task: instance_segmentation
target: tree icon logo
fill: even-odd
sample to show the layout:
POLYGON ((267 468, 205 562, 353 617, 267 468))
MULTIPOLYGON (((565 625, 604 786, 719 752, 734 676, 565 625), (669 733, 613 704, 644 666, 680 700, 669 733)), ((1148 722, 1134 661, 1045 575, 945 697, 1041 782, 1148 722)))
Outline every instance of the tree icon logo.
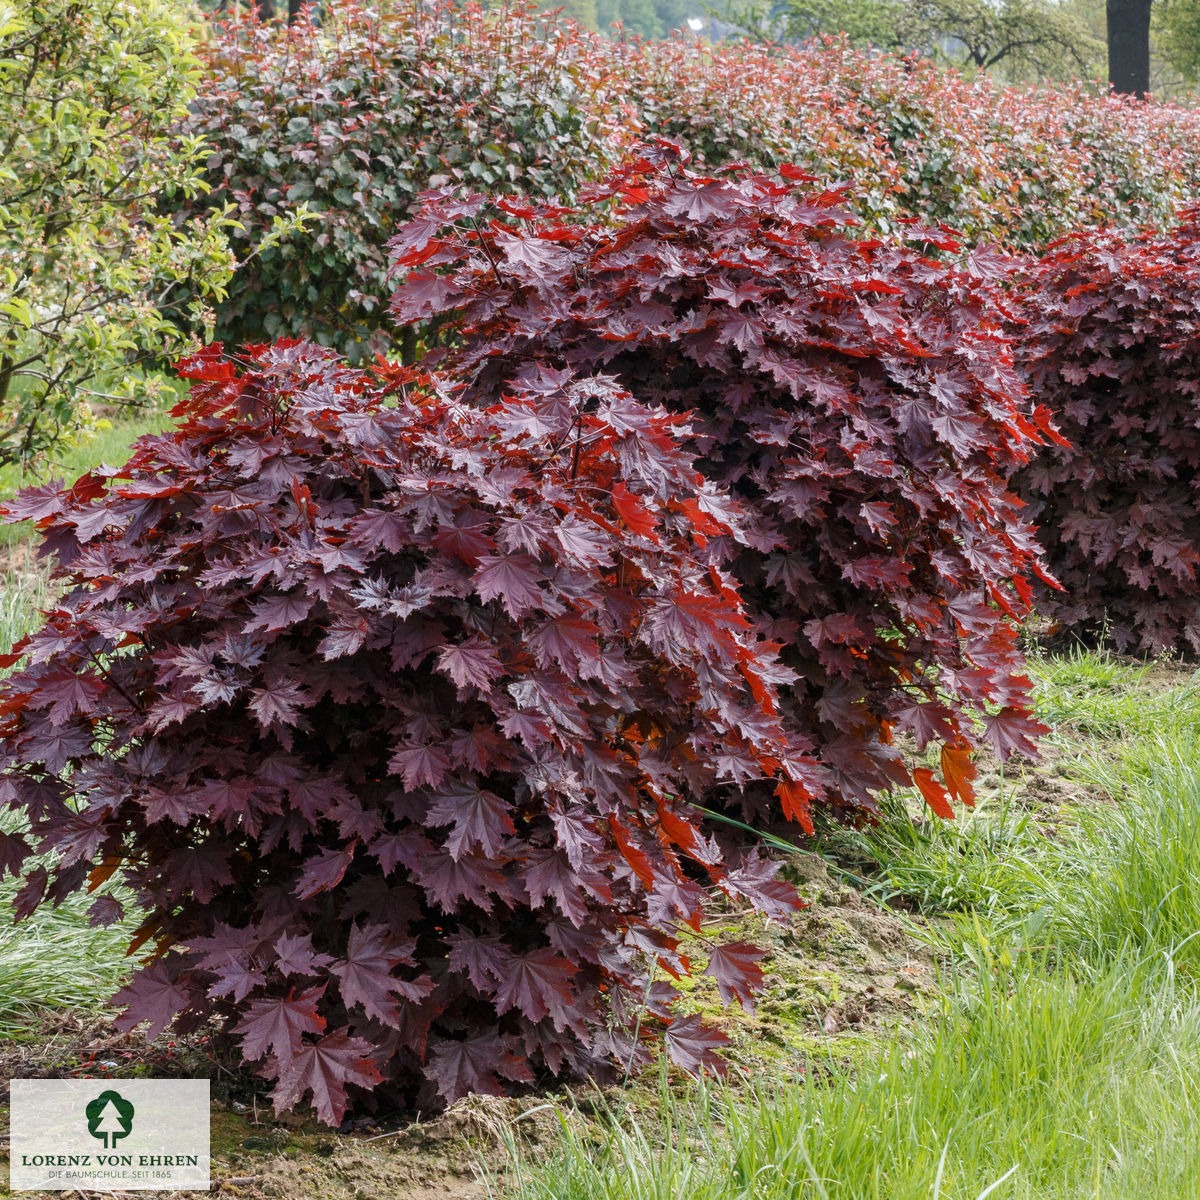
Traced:
POLYGON ((114 1090, 109 1089, 103 1092, 86 1105, 85 1112, 89 1133, 94 1137, 103 1140, 106 1149, 112 1149, 118 1139, 125 1137, 131 1132, 135 1112, 134 1105, 114 1090))

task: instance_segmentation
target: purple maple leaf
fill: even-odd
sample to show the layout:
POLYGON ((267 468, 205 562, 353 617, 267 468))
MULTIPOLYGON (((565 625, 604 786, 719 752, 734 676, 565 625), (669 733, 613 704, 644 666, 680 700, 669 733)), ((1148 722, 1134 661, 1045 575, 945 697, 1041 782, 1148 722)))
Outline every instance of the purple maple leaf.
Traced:
POLYGON ((327 985, 322 983, 296 996, 294 992, 285 997, 272 997, 250 1001, 243 1018, 233 1029, 243 1036, 243 1051, 247 1060, 255 1061, 271 1053, 281 1064, 290 1061, 300 1048, 304 1034, 323 1032, 326 1022, 317 1012, 317 1005, 327 985))
POLYGON ((486 602, 498 597, 513 619, 519 619, 526 613, 545 604, 547 597, 538 584, 541 574, 534 560, 526 553, 506 556, 486 556, 480 559, 474 578, 475 591, 486 602))
POLYGON ((480 637, 475 636, 460 644, 444 647, 438 654, 439 668, 451 677, 459 688, 473 686, 489 692, 504 673, 503 669, 494 647, 480 637))
POLYGON ((373 1048, 369 1042, 339 1030, 314 1043, 304 1043, 286 1064, 282 1064, 278 1083, 271 1096, 277 1112, 281 1113, 297 1105, 304 1095, 311 1092, 313 1105, 320 1119, 333 1126, 340 1125, 349 1105, 346 1089, 347 1083, 369 1088, 381 1082, 383 1078, 371 1056, 373 1048))
POLYGON ((504 1093, 497 1076, 513 1080, 531 1080, 532 1076, 522 1057, 516 1054, 513 1038, 489 1031, 459 1041, 443 1040, 430 1051, 427 1072, 436 1083, 439 1093, 450 1103, 472 1092, 499 1095, 504 1093))
POLYGON ((547 947, 521 955, 514 955, 506 959, 503 973, 495 992, 496 1009, 500 1014, 514 1007, 535 1023, 550 1014, 560 1027, 564 1025, 563 1017, 572 1006, 573 996, 571 981, 579 968, 547 947))
POLYGON ((743 942, 737 942, 714 947, 703 973, 716 980, 722 1001, 727 1004, 736 998, 748 1011, 753 1011, 753 994, 762 989, 763 973, 759 964, 765 953, 753 945, 743 942))
POLYGON ((131 981, 115 994, 110 1003, 125 1006, 125 1010, 114 1019, 113 1026, 128 1032, 144 1022, 148 1023, 145 1038, 151 1040, 166 1029, 192 998, 187 976, 179 973, 177 963, 160 960, 137 971, 131 981))
POLYGON ((275 966, 282 974, 296 976, 314 976, 333 962, 332 957, 313 951, 311 934, 289 934, 281 936, 275 944, 277 956, 275 966))
POLYGON ((301 899, 307 899, 321 892, 330 890, 340 883, 354 857, 357 843, 352 841, 345 849, 331 849, 325 850, 306 860, 301 878, 295 889, 295 894, 301 899))
POLYGON ((666 1028, 665 1042, 668 1055, 671 1060, 686 1071, 695 1074, 708 1070, 720 1075, 726 1074, 727 1066, 717 1052, 719 1048, 728 1044, 730 1040, 727 1035, 704 1024, 698 1016, 675 1017, 666 1028))
MULTIPOLYGON (((412 963, 413 944, 397 944, 383 925, 352 926, 345 959, 332 965, 330 969, 339 979, 342 999, 348 1008, 359 1004, 366 1013, 392 1025, 397 1024, 397 1012, 393 993, 404 992, 409 986, 391 973, 397 966, 412 963)), ((409 999, 420 998, 410 992, 409 999)))
POLYGON ((445 843, 453 859, 457 860, 477 846, 486 857, 495 858, 500 854, 506 836, 514 831, 509 805, 498 796, 473 784, 456 783, 435 793, 425 823, 430 826, 453 823, 453 828, 445 843))

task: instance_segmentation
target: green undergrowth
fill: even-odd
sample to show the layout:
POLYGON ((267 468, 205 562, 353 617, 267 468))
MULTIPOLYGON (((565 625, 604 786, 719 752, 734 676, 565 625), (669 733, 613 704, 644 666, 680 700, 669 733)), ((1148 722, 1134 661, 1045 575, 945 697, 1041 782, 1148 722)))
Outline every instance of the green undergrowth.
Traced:
MULTIPOLYGON (((171 424, 167 411, 152 411, 101 423, 82 440, 60 448, 53 457, 44 457, 34 462, 8 464, 0 468, 0 504, 24 487, 41 485, 59 478, 68 482, 101 465, 118 466, 127 460, 132 445, 142 435, 163 431, 171 424)), ((39 613, 53 597, 46 566, 36 557, 30 522, 14 525, 0 525, 0 650, 6 650, 36 624, 39 613)))
POLYGON ((54 593, 46 568, 31 554, 23 554, 9 559, 7 572, 0 576, 0 649, 6 651, 18 640, 34 627, 40 611, 51 603, 54 593))
POLYGON ((726 1084, 662 1082, 653 1118, 613 1102, 599 1122, 584 1126, 564 1110, 558 1157, 536 1162, 512 1145, 518 1176, 494 1190, 523 1200, 803 1200, 1151 1200, 1189 1200, 1200 1194, 1200 1151, 1194 1136, 1200 1093, 1200 691, 1196 673, 1169 663, 1129 664, 1107 655, 1081 652, 1032 661, 1041 713, 1052 729, 1042 764, 983 764, 979 805, 953 822, 929 820, 912 802, 893 801, 878 828, 832 837, 823 852, 873 876, 873 893, 918 910, 906 933, 930 948, 940 966, 938 988, 894 1030, 848 1061, 832 1042, 786 1070, 742 1060, 726 1084))
POLYGON ((685 1089, 663 1086, 656 1116, 631 1120, 618 1104, 610 1109, 600 1132, 564 1119, 559 1157, 541 1168, 523 1160, 513 1193, 525 1200, 707 1200, 827 1197, 848 1200, 1008 1197, 1188 1197, 1200 1194, 1200 1160, 1194 1148, 1194 1124, 1200 1092, 1200 1011, 1188 989, 1150 965, 1122 960, 1094 977, 1024 959, 952 985, 942 1011, 849 1072, 810 1069, 798 1078, 761 1074, 685 1089))
MULTIPOLYGON (((105 1000, 115 992, 129 972, 129 962, 124 953, 136 920, 96 930, 88 925, 87 907, 95 897, 71 897, 58 909, 45 908, 17 926, 8 921, 0 925, 0 1040, 24 1041, 40 1037, 40 1026, 47 1012, 57 1010, 98 1011, 105 1000)), ((0 912, 9 912, 15 887, 8 878, 0 888, 0 912)))

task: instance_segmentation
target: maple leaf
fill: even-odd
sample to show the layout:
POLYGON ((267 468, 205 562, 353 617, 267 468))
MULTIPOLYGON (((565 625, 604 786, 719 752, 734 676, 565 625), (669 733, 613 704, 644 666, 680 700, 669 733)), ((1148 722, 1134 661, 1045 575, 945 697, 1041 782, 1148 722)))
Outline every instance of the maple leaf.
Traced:
POLYGON ((465 899, 488 912, 492 909, 496 895, 504 895, 504 878, 499 871, 485 859, 477 855, 467 855, 457 860, 449 852, 428 855, 416 872, 417 878, 433 903, 446 912, 454 912, 460 899, 465 899))
POLYGON ((147 820, 152 824, 168 818, 178 826, 186 826, 197 813, 204 811, 203 792, 181 793, 159 789, 150 789, 143 802, 147 820))
POLYGON ((274 632, 294 626, 305 620, 313 608, 315 602, 314 597, 302 593, 271 596, 255 604, 252 610, 253 616, 243 627, 243 632, 248 633, 259 631, 274 632))
POLYGON ((573 560, 585 566, 591 566, 610 563, 612 559, 612 548, 598 529, 572 516, 569 516, 555 527, 555 535, 563 548, 573 560))
POLYGON ((313 1106, 319 1118, 334 1127, 340 1124, 349 1106, 346 1084, 370 1088, 384 1080, 372 1057, 374 1050, 370 1043, 339 1029, 316 1042, 305 1042, 281 1068, 278 1083, 271 1096, 277 1113, 282 1113, 298 1104, 305 1095, 311 1093, 313 1106))
POLYGON ((456 296, 456 291, 446 279, 428 272, 414 270, 409 272, 403 284, 393 295, 391 304, 392 312, 400 321, 409 321, 437 313, 456 296))
POLYGON ((89 907, 89 926, 95 928, 102 928, 110 926, 122 920, 125 915, 124 907, 115 897, 108 895, 103 895, 96 898, 89 907))
POLYGON ((253 964, 236 958, 231 958, 218 968, 214 969, 215 980, 209 985, 208 992, 210 997, 229 997, 236 1002, 240 1002, 265 982, 265 976, 262 970, 253 964))
POLYGON ((658 544, 656 530, 658 522, 652 513, 646 508, 641 500, 629 491, 623 482, 618 481, 613 485, 612 494, 613 504, 622 521, 636 534, 645 537, 658 544))
POLYGON ((24 884, 19 888, 13 900, 14 920, 19 921, 25 919, 35 911, 45 895, 49 876, 47 869, 43 866, 39 866, 27 873, 24 884))
POLYGON ((808 834, 814 834, 814 829, 811 813, 811 802, 814 798, 812 792, 807 788, 790 780, 782 780, 776 786, 775 793, 780 799, 783 812, 787 819, 797 821, 808 834))
POLYGON ((318 647, 321 657, 327 661, 339 658, 353 656, 361 649, 370 630, 370 625, 365 617, 345 617, 336 622, 329 630, 318 647))
POLYGON ((930 769, 917 767, 912 769, 912 778, 932 811, 938 816, 944 819, 954 819, 955 815, 947 791, 935 778, 930 769))
POLYGON ((415 788, 423 784, 435 787, 440 784, 451 766, 451 760, 445 751, 438 746, 421 745, 398 747, 388 761, 388 772, 401 774, 406 787, 415 788))
POLYGON ((300 722, 299 708, 308 702, 307 694, 301 685, 294 681, 284 680, 276 682, 271 688, 255 688, 251 693, 250 708, 264 730, 270 729, 272 725, 297 726, 300 722))
POLYGON ((439 668, 450 676, 459 688, 473 686, 487 692, 503 677, 504 671, 494 646, 479 636, 475 636, 462 643, 444 647, 438 653, 439 668))
POLYGON ((795 887, 777 878, 779 865, 753 853, 747 855, 739 867, 727 873, 721 883, 724 889, 747 900, 759 911, 774 918, 782 920, 792 916, 796 910, 805 907, 795 887))
POLYGON ((504 556, 489 555, 481 558, 474 576, 475 590, 484 602, 498 598, 512 617, 517 620, 530 610, 544 605, 547 599, 538 584, 539 575, 534 560, 526 553, 504 556))
POLYGON ((740 312, 736 312, 722 320, 719 340, 726 341, 743 351, 749 351, 763 344, 764 329, 761 320, 750 314, 740 312))
POLYGON ((700 860, 704 860, 706 852, 697 829, 683 814, 666 805, 659 803, 656 808, 659 823, 666 839, 700 860))
POLYGON ((295 889, 295 895, 302 899, 307 899, 323 891, 329 891, 341 882, 355 854, 356 844, 352 842, 346 849, 327 849, 306 860, 300 880, 295 889))
POLYGON ((1038 756, 1038 749, 1032 738, 1048 732, 1047 727, 1037 721, 1027 709, 1007 707, 997 713, 984 715, 985 730, 997 757, 1003 761, 1016 752, 1034 759, 1038 756))
POLYGON ((971 758, 970 749, 965 745, 944 744, 941 749, 941 765, 946 787, 950 794, 968 806, 973 806, 975 801, 973 782, 976 775, 975 765, 971 758))
POLYGON ((593 622, 579 617, 560 616, 532 626, 527 642, 534 651, 540 665, 548 666, 554 661, 570 672, 579 672, 586 666, 591 670, 600 658, 596 638, 601 629, 593 622))
POLYGON ((166 862, 171 874, 171 882, 181 895, 189 893, 202 903, 208 903, 222 886, 232 883, 233 879, 230 867, 229 847, 214 837, 201 844, 182 847, 169 853, 166 862))
POLYGON ((515 1007, 535 1023, 549 1014, 561 1028, 564 1014, 573 1006, 572 978, 579 968, 549 948, 507 957, 495 990, 496 1005, 499 1014, 515 1007))
MULTIPOLYGON (((342 998, 348 1008, 359 1004, 366 1013, 392 1025, 396 1025, 397 1013, 393 994, 408 989, 411 993, 411 986, 393 976, 392 971, 399 965, 412 963, 412 945, 398 944, 390 937, 386 928, 380 925, 355 926, 351 927, 346 957, 329 968, 339 979, 342 998)), ((425 992, 433 988, 429 981, 425 992)))
POLYGON ((160 960, 140 969, 129 982, 114 995, 110 1003, 115 1006, 125 1005, 125 1010, 113 1019, 114 1026, 127 1032, 146 1022, 145 1038, 151 1040, 167 1029, 179 1013, 192 1002, 192 993, 187 976, 180 973, 177 963, 160 960))
POLYGON ((478 937, 467 934, 456 934, 447 939, 450 950, 447 964, 452 971, 465 972, 473 985, 481 991, 492 991, 503 975, 509 955, 499 936, 478 937))
POLYGON ((473 1092, 501 1096, 504 1092, 497 1076, 515 1080, 530 1080, 532 1076, 522 1058, 516 1054, 513 1039, 491 1031, 473 1035, 460 1041, 442 1040, 430 1051, 428 1071, 442 1097, 449 1103, 473 1092))
POLYGON ((562 252, 551 242, 546 242, 536 237, 516 236, 501 232, 496 234, 495 243, 501 250, 508 265, 522 268, 522 274, 539 280, 561 266, 566 261, 562 252))
POLYGON ((0 828, 0 879, 7 872, 11 872, 14 878, 19 876, 21 867, 26 858, 32 853, 32 849, 28 842, 21 834, 8 832, 0 828))
POLYGON ((96 699, 103 690, 103 682, 94 676, 79 674, 63 677, 52 676, 44 681, 41 688, 41 699, 52 701, 49 714, 51 725, 59 726, 77 713, 90 714, 94 709, 96 699))
POLYGON ((753 1011, 753 995, 763 986, 763 973, 758 963, 765 956, 765 952, 745 942, 737 942, 714 947, 710 953, 709 960, 702 973, 711 977, 717 982, 719 993, 724 1003, 731 1003, 735 998, 749 1011, 753 1011))
POLYGON ((722 1076, 727 1072, 727 1065, 718 1053, 719 1048, 729 1044, 730 1040, 727 1035, 707 1025, 697 1016, 673 1018, 665 1030, 664 1040, 669 1059, 689 1073, 699 1074, 707 1070, 722 1076))
POLYGON ((314 976, 333 962, 332 957, 313 951, 311 933, 301 934, 289 934, 282 935, 275 944, 277 956, 274 967, 283 974, 297 976, 314 976))
MULTIPOLYGON (((955 732, 950 720, 951 712, 945 705, 934 702, 922 703, 911 701, 893 710, 892 716, 898 724, 912 732, 916 741, 918 750, 923 750, 932 741, 948 742, 954 738, 955 732)), ((943 770, 945 774, 945 761, 943 757, 943 770)))
POLYGON ((515 830, 509 805, 495 794, 472 784, 455 783, 434 793, 426 820, 429 825, 452 824, 453 828, 445 843, 452 858, 458 861, 467 852, 477 847, 486 857, 495 858, 500 854, 505 838, 515 830))
POLYGON ((609 820, 609 826, 622 856, 639 880, 648 888, 654 885, 654 871, 652 862, 646 851, 618 818, 612 816, 609 820))
POLYGON ((244 1055, 249 1060, 257 1060, 270 1053, 280 1062, 289 1062, 301 1046, 304 1033, 322 1033, 327 1022, 316 1011, 326 985, 322 983, 296 996, 293 990, 287 997, 272 997, 250 1001, 242 1019, 234 1028, 234 1032, 242 1035, 244 1055))
POLYGON ((565 916, 578 928, 583 926, 589 911, 585 896, 590 895, 607 902, 612 898, 611 888, 603 875, 581 864, 578 873, 562 851, 557 849, 547 849, 528 858, 522 880, 531 904, 538 905, 548 898, 553 898, 565 916))

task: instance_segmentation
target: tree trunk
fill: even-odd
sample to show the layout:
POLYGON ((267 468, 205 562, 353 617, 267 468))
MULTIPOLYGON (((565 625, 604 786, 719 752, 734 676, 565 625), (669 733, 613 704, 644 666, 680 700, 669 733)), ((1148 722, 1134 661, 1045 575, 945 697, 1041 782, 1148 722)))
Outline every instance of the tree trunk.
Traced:
POLYGON ((1147 96, 1150 86, 1150 38, 1151 0, 1106 0, 1109 81, 1116 93, 1147 96))

